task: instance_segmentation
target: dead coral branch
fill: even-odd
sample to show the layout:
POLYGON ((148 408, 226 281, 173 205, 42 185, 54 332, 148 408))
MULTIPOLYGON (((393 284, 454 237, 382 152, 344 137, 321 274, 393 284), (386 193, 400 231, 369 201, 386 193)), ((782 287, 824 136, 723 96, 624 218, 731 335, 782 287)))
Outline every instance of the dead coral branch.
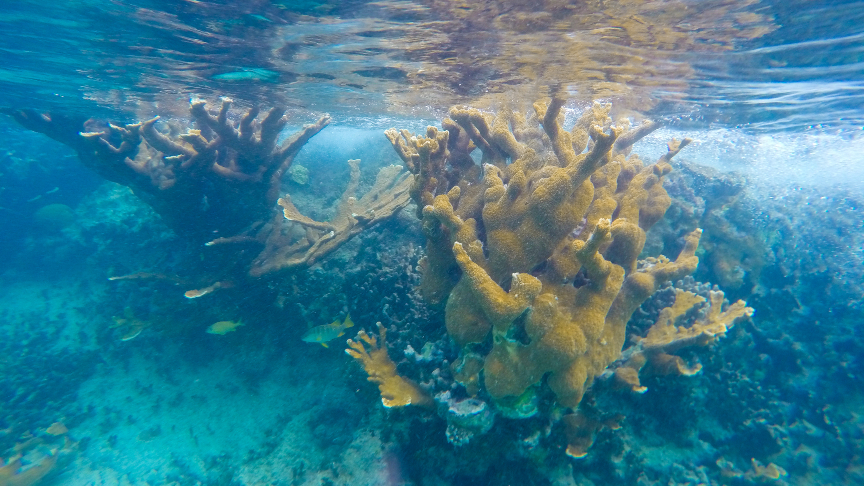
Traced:
POLYGON ((250 275, 254 277, 282 270, 308 267, 334 251, 350 239, 366 229, 392 217, 408 204, 411 179, 401 166, 392 165, 380 169, 373 187, 358 200, 355 195, 360 175, 359 159, 347 161, 351 168, 350 181, 337 205, 334 217, 329 222, 318 222, 304 215, 296 208, 287 194, 278 200, 282 212, 274 214, 273 219, 258 232, 256 239, 264 244, 264 248, 252 264, 250 275))
POLYGON ((231 114, 232 99, 223 98, 219 112, 210 113, 204 100, 193 100, 190 104, 191 125, 185 128, 174 122, 165 122, 158 117, 134 124, 119 124, 69 118, 27 110, 16 110, 7 112, 27 129, 43 133, 75 149, 83 163, 107 179, 131 188, 135 194, 152 207, 177 234, 202 242, 213 239, 213 235, 230 237, 268 219, 279 195, 282 177, 303 145, 329 123, 330 117, 326 114, 278 144, 279 135, 288 123, 284 108, 272 108, 260 121, 258 108, 251 108, 235 122, 231 114))

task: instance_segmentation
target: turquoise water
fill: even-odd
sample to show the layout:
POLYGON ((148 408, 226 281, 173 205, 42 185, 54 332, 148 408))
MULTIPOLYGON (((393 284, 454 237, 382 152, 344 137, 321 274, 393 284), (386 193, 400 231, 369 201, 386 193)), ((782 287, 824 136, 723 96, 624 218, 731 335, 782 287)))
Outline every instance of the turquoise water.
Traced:
POLYGON ((338 485, 861 484, 864 480, 862 420, 864 244, 864 3, 848 1, 494 1, 68 1, 55 4, 18 0, 0 9, 0 485, 338 485), (555 202, 537 203, 566 172, 615 134, 636 143, 615 145, 555 202), (627 289, 665 265, 679 262, 637 300, 627 289), (585 141, 555 145, 551 122, 585 141), (561 101, 559 118, 541 120, 552 98, 561 101), (421 135, 440 142, 425 160, 421 135), (671 140, 690 140, 679 154, 668 154, 671 140), (668 320, 678 333, 655 342, 668 320), (702 230, 698 250, 687 246, 697 228, 702 230), (584 252, 609 265, 596 269, 584 252))

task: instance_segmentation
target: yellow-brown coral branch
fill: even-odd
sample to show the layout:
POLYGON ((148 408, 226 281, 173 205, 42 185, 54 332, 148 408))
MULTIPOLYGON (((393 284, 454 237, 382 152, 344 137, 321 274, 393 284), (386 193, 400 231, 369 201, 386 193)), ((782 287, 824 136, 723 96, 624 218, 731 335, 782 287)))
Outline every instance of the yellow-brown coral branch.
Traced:
POLYGON ((347 343, 349 347, 345 352, 361 363, 368 376, 368 380, 378 384, 383 405, 388 408, 414 405, 429 408, 434 407, 434 401, 412 381, 397 374, 395 363, 389 357, 386 347, 386 329, 379 321, 377 325, 381 341, 361 330, 354 340, 349 339, 347 343))
POLYGON ((511 322, 524 312, 541 291, 541 282, 530 274, 516 273, 512 275, 510 292, 506 292, 488 276, 484 269, 472 261, 460 242, 456 242, 453 246, 454 255, 483 311, 490 319, 493 326, 500 332, 506 332, 511 322))

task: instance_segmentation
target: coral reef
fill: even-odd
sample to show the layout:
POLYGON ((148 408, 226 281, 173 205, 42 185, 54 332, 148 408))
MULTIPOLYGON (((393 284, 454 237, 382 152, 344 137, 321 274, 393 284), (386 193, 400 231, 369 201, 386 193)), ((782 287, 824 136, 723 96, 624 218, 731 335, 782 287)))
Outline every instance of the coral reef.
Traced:
MULTIPOLYGON (((80 460, 63 469, 62 482, 120 484, 122 475, 155 483, 255 484, 277 482, 300 484, 379 484, 357 478, 379 470, 378 457, 400 464, 404 484, 582 484, 586 485, 749 484, 859 484, 864 479, 860 383, 863 351, 861 326, 861 195, 839 192, 823 199, 817 191, 794 188, 774 199, 748 202, 775 222, 765 227, 763 218, 741 227, 746 211, 735 211, 737 233, 774 232, 778 234, 765 243, 773 262, 759 273, 755 294, 739 295, 756 309, 757 323, 738 322, 717 345, 686 347, 666 352, 703 369, 693 376, 659 375, 647 365, 637 375, 645 393, 631 393, 614 380, 596 379, 573 414, 564 412, 547 386, 529 387, 523 395, 491 401, 481 369, 492 344, 491 336, 461 359, 443 324, 445 306, 430 306, 420 300, 418 261, 424 234, 408 210, 349 241, 308 272, 289 272, 269 281, 272 292, 244 285, 224 297, 185 300, 169 280, 105 282, 104 267, 126 268, 148 253, 161 271, 175 270, 182 244, 152 212, 123 187, 106 183, 90 202, 76 207, 76 223, 65 231, 87 242, 86 270, 63 288, 87 300, 72 301, 55 289, 36 299, 69 314, 45 320, 46 308, 17 295, 2 298, 32 306, 27 330, 2 333, 7 367, 0 388, 15 399, 1 404, 0 447, 12 447, 21 435, 38 432, 60 418, 82 442, 80 460), (397 373, 434 398, 439 419, 421 407, 382 408, 378 386, 357 386, 367 378, 358 363, 299 340, 306 325, 327 322, 350 311, 357 323, 381 321, 387 328, 387 350, 397 373), (160 330, 122 343, 112 316, 123 317, 126 305, 160 330), (98 353, 81 354, 82 342, 58 337, 57 330, 69 327, 72 338, 79 332, 63 302, 78 309, 82 330, 98 338, 98 353), (206 326, 231 315, 251 324, 228 340, 204 334, 206 326), (163 287, 173 292, 174 301, 159 300, 163 287)), ((720 288, 686 278, 662 284, 627 323, 628 336, 644 337, 682 290, 708 300, 720 288)), ((661 239, 668 244, 665 254, 677 254, 700 219, 666 227, 677 206, 693 201, 668 180, 686 171, 677 168, 663 178, 674 204, 648 234, 646 246, 661 239)), ((720 179, 714 185, 694 185, 692 195, 704 199, 705 207, 718 207, 720 179)), ((707 304, 699 304, 673 323, 689 328, 707 315, 707 304)), ((621 357, 606 370, 611 374, 641 340, 630 338, 621 357)), ((294 188, 291 199, 307 213, 302 188, 294 188)), ((57 246, 44 245, 42 257, 60 261, 57 246)), ((327 199, 338 201, 343 186, 327 186, 327 199)), ((643 255, 635 270, 658 263, 643 255)), ((20 287, 17 275, 6 274, 6 285, 20 287)), ((18 320, 3 310, 6 325, 18 320)), ((699 242, 713 238, 707 229, 699 242)))
POLYGON ((715 282, 729 296, 743 297, 757 285, 761 271, 771 263, 771 256, 766 244, 769 236, 764 224, 754 224, 760 217, 746 191, 747 181, 742 177, 735 174, 723 174, 712 168, 676 161, 672 164, 675 170, 668 179, 666 186, 674 201, 655 235, 655 241, 647 244, 654 246, 663 246, 665 251, 669 251, 676 246, 679 234, 698 227, 703 229, 704 234, 697 254, 700 258, 700 265, 695 274, 698 280, 715 282))
POLYGON ((10 111, 14 119, 28 129, 42 133, 75 149, 83 163, 105 178, 131 188, 135 194, 151 206, 175 232, 201 242, 211 239, 213 234, 230 236, 268 218, 279 194, 282 177, 289 168, 296 154, 310 138, 326 127, 331 118, 327 115, 321 116, 315 123, 307 125, 280 144, 279 135, 288 123, 283 108, 273 108, 258 122, 259 108, 251 108, 235 125, 230 114, 232 100, 224 98, 217 114, 208 111, 204 100, 191 100, 189 111, 195 127, 185 129, 175 122, 161 122, 159 117, 132 124, 117 124, 68 118, 26 110, 10 111))
MULTIPOLYGON (((259 108, 250 108, 235 124, 231 116, 232 99, 223 98, 219 113, 210 113, 204 100, 192 100, 189 111, 195 127, 183 129, 174 121, 162 123, 158 117, 143 122, 121 125, 71 119, 27 110, 12 110, 8 113, 25 128, 42 133, 75 149, 83 163, 105 178, 126 186, 155 210, 172 230, 196 243, 214 246, 239 243, 238 255, 255 254, 245 250, 248 243, 261 248, 254 261, 233 254, 230 266, 254 277, 281 270, 310 266, 365 229, 391 217, 408 203, 408 179, 399 166, 382 167, 373 188, 358 200, 355 195, 359 180, 359 160, 350 161, 351 179, 337 207, 336 215, 328 222, 317 222, 299 213, 288 195, 279 198, 283 176, 288 173, 295 156, 308 140, 329 124, 330 117, 326 114, 280 143, 279 138, 288 121, 283 108, 273 108, 259 121, 259 108)), ((191 290, 194 298, 216 289, 211 285, 235 270, 206 278, 201 282, 211 284, 207 291, 191 290)), ((294 180, 303 180, 295 170, 294 180)))
POLYGON ((431 301, 446 301, 445 320, 449 335, 463 350, 463 359, 491 337, 491 350, 485 353, 483 368, 485 390, 496 400, 520 396, 548 375, 548 384, 564 407, 576 407, 593 379, 618 357, 624 343, 626 323, 637 307, 665 281, 678 279, 696 270, 695 252, 701 232, 693 231, 677 260, 660 259, 637 269, 637 258, 645 241, 645 231, 661 218, 671 202, 661 183, 671 168, 667 162, 690 141, 670 143, 668 154, 649 166, 629 153, 631 145, 658 126, 650 122, 628 131, 611 123, 610 106, 597 103, 580 118, 569 133, 562 128, 563 97, 534 104, 535 115, 528 118, 517 112, 501 111, 495 116, 469 108, 454 108, 443 124, 447 131, 429 128, 425 137, 390 129, 386 135, 415 177, 410 193, 422 210, 423 227, 427 238, 427 259, 422 263, 424 295, 431 301), (470 156, 475 147, 482 152, 482 172, 470 156))
POLYGON ((565 428, 568 445, 566 451, 567 455, 573 458, 580 459, 584 457, 588 454, 588 450, 593 444, 597 432, 605 428, 612 430, 617 430, 621 428, 620 422, 624 419, 624 416, 619 414, 611 418, 602 421, 593 417, 589 417, 584 411, 579 411, 575 413, 566 415, 562 418, 565 428))

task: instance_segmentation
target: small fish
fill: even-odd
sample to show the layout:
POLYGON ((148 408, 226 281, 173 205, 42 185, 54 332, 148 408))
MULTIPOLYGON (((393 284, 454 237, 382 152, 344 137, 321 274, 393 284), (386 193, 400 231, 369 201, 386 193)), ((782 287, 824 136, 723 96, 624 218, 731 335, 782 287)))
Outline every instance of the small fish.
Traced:
POLYGON ((120 317, 114 316, 113 319, 115 323, 109 327, 114 328, 119 328, 121 332, 120 337, 121 341, 128 341, 133 339, 139 335, 144 329, 150 325, 150 322, 138 318, 137 319, 129 306, 124 309, 124 317, 120 317))
POLYGON ((342 336, 345 334, 345 329, 350 328, 354 326, 349 314, 342 323, 337 320, 329 324, 316 326, 308 330, 301 339, 305 342, 315 343, 319 343, 326 348, 329 348, 327 342, 342 336))
POLYGON ((221 288, 227 288, 231 286, 229 282, 224 282, 218 281, 213 284, 209 286, 200 289, 196 289, 190 290, 184 293, 184 296, 189 299, 199 298, 221 288))
POLYGON ((224 335, 230 332, 238 330, 237 328, 244 325, 240 319, 236 321, 220 321, 209 326, 206 332, 211 334, 224 335))
POLYGON ((59 436, 68 433, 68 429, 63 423, 59 422, 54 422, 51 426, 46 429, 46 433, 55 436, 59 436))
POLYGON ((253 81, 274 82, 278 79, 280 74, 277 72, 259 68, 244 68, 239 71, 223 73, 212 76, 212 80, 227 81, 231 82, 238 81, 253 81))

